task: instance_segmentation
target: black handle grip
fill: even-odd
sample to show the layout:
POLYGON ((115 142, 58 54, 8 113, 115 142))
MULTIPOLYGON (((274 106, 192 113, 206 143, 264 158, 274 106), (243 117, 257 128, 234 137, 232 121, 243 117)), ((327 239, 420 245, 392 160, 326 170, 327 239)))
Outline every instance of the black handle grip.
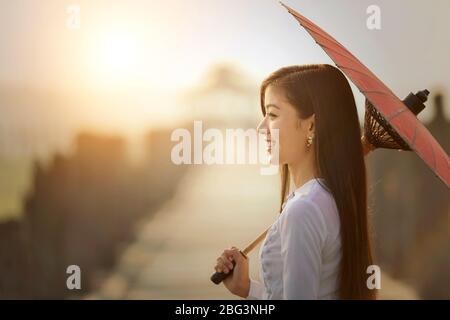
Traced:
POLYGON ((210 278, 213 283, 217 285, 219 284, 226 278, 230 275, 231 275, 234 269, 236 263, 233 259, 232 263, 233 265, 233 269, 228 272, 228 274, 227 274, 223 272, 215 272, 210 278))

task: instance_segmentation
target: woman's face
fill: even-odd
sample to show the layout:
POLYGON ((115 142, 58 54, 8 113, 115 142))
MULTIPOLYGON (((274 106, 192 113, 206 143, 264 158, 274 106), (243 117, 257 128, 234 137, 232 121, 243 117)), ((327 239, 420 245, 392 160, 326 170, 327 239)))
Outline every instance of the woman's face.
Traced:
POLYGON ((307 151, 306 141, 311 132, 308 128, 313 120, 313 117, 304 120, 300 119, 297 112, 293 106, 288 102, 282 89, 275 86, 269 85, 265 91, 265 105, 266 115, 258 126, 258 131, 264 130, 260 133, 265 134, 265 139, 267 143, 267 151, 270 157, 270 162, 275 164, 277 145, 278 143, 278 164, 282 165, 295 163, 304 158, 307 151), (278 130, 278 140, 276 134, 276 130, 278 130))

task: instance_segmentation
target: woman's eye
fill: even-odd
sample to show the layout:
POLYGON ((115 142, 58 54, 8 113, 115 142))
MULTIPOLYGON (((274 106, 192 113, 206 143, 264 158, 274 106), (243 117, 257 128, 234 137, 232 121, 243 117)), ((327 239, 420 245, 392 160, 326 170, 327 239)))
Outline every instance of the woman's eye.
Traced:
POLYGON ((276 118, 277 116, 276 115, 272 113, 268 113, 267 115, 271 118, 276 118))

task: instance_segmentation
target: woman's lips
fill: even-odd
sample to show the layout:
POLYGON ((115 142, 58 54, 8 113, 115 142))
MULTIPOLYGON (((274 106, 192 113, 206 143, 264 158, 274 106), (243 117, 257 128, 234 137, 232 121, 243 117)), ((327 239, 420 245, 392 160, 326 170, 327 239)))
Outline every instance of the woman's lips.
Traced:
POLYGON ((271 153, 272 147, 272 142, 270 140, 266 140, 267 145, 266 150, 268 153, 271 153))

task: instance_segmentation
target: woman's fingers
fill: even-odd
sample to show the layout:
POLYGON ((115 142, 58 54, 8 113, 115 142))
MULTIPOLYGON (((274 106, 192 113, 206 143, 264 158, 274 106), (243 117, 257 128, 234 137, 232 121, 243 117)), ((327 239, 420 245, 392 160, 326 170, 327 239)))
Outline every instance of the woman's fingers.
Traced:
POLYGON ((226 267, 229 267, 227 268, 232 269, 233 267, 232 258, 233 254, 232 254, 231 250, 225 250, 221 257, 226 267))
POLYGON ((218 272, 223 272, 227 273, 232 269, 232 265, 231 268, 226 261, 226 259, 222 256, 217 259, 217 263, 215 267, 215 270, 218 272))
POLYGON ((217 263, 215 267, 216 272, 220 272, 229 273, 233 268, 233 262, 235 254, 234 251, 235 251, 234 246, 232 249, 228 249, 224 250, 221 256, 216 259, 217 263))
POLYGON ((235 247, 233 247, 231 251, 232 259, 237 262, 235 263, 240 263, 244 258, 244 257, 241 253, 239 249, 235 247))
POLYGON ((227 274, 232 268, 233 267, 231 263, 231 266, 230 263, 227 257, 226 256, 222 256, 221 259, 222 263, 221 264, 222 273, 223 272, 227 274))

